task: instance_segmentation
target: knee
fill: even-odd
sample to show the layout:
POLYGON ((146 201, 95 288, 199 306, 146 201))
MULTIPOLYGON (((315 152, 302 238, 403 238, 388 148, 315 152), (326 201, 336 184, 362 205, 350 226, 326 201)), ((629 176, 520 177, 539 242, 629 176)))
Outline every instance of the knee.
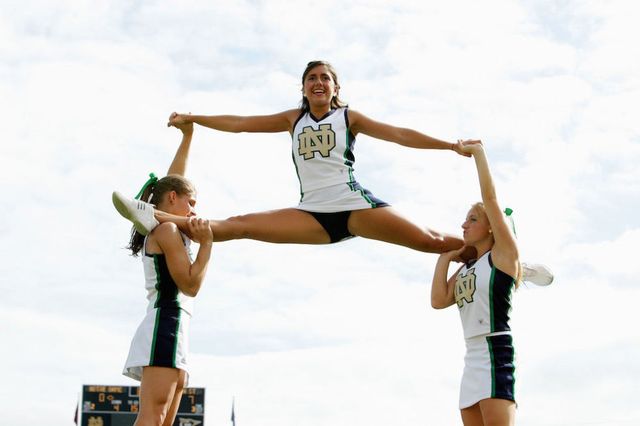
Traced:
POLYGON ((135 426, 162 426, 166 418, 169 405, 169 397, 162 397, 149 401, 148 400, 140 407, 140 411, 136 420, 135 426))
POLYGON ((185 372, 181 370, 180 373, 179 379, 176 385, 175 395, 180 395, 184 391, 186 384, 186 374, 185 372))
POLYGON ((424 229, 420 237, 419 242, 422 251, 433 253, 441 253, 445 251, 445 240, 444 236, 436 232, 434 232, 428 229, 424 229))
POLYGON ((135 422, 134 426, 162 426, 163 423, 166 416, 166 414, 163 409, 156 410, 154 406, 154 410, 151 412, 140 412, 135 422))
POLYGON ((230 237, 233 239, 250 238, 250 233, 247 225, 248 223, 248 215, 236 215, 238 216, 233 216, 226 219, 223 222, 227 227, 230 237))

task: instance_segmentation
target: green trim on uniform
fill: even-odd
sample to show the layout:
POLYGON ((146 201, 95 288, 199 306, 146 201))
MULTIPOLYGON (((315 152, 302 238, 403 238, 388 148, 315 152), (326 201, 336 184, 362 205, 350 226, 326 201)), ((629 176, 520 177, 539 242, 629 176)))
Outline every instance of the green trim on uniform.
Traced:
POLYGON ((156 290, 156 299, 154 302, 154 308, 156 308, 156 312, 152 337, 152 342, 149 357, 150 355, 149 365, 153 365, 154 356, 158 331, 160 316, 160 311, 157 307, 157 304, 160 299, 160 289, 161 287, 160 282, 161 276, 159 268, 159 259, 157 255, 153 253, 152 258, 153 256, 154 267, 156 275, 156 282, 154 286, 156 290))
POLYGON ((154 308, 157 308, 158 303, 161 298, 161 275, 159 265, 159 258, 157 254, 153 254, 154 267, 156 275, 156 282, 154 288, 155 286, 156 292, 156 299, 154 302, 154 308))
POLYGON ((153 362, 154 358, 155 350, 157 339, 159 322, 160 318, 160 309, 156 309, 155 321, 154 322, 154 327, 152 335, 153 336, 149 355, 149 366, 154 366, 153 362))
MULTIPOLYGON (((292 159, 295 169, 297 178, 298 178, 299 183, 300 201, 302 201, 304 194, 302 187, 302 182, 300 178, 298 167, 296 162, 295 155, 292 148, 292 159)), ((292 136, 292 147, 295 142, 293 139, 293 134, 292 136)))
POLYGON ((490 321, 490 332, 495 332, 495 324, 494 303, 494 297, 493 297, 495 281, 495 276, 496 270, 495 266, 491 266, 491 273, 489 281, 489 299, 490 321))
POLYGON ((345 142, 346 140, 346 147, 344 152, 343 153, 344 164, 349 166, 348 167, 349 181, 348 183, 352 183, 356 181, 355 180, 353 176, 353 168, 352 166, 347 164, 348 162, 347 153, 351 151, 352 144, 352 140, 350 137, 350 130, 348 127, 346 130, 345 142))
POLYGON ((490 339, 490 336, 487 336, 486 339, 488 346, 488 351, 490 356, 491 368, 491 398, 496 398, 496 378, 495 361, 493 345, 490 339))
POLYGON ((369 203, 370 207, 375 207, 375 203, 366 195, 363 189, 360 189, 359 191, 364 199, 369 203))
POLYGON ((182 309, 178 309, 178 317, 176 323, 175 333, 176 339, 175 337, 174 344, 172 358, 172 365, 175 369, 176 368, 177 348, 179 340, 179 335, 180 337, 179 331, 181 323, 182 318, 182 309))

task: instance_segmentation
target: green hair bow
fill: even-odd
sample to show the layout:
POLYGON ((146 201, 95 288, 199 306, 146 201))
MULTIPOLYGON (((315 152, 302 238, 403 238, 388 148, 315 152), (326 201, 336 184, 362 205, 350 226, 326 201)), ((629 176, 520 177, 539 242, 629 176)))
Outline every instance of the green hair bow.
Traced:
POLYGON ((135 197, 135 199, 140 199, 140 198, 144 192, 148 187, 157 183, 158 179, 156 175, 153 172, 149 174, 149 178, 144 184, 138 193, 135 197))

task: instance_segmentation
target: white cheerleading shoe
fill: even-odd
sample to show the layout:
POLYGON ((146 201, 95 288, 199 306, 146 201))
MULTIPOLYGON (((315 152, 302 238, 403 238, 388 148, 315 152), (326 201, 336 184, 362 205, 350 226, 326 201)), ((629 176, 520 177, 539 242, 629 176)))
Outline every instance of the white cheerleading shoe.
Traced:
POLYGON ((554 276, 550 269, 544 265, 540 264, 534 264, 522 263, 521 265, 523 269, 522 278, 523 281, 529 282, 539 286, 548 286, 553 282, 554 276))
POLYGON ((117 211, 125 218, 132 222, 137 232, 143 235, 149 234, 159 223, 154 216, 154 207, 152 204, 131 198, 125 196, 117 191, 114 191, 112 195, 112 201, 117 211))

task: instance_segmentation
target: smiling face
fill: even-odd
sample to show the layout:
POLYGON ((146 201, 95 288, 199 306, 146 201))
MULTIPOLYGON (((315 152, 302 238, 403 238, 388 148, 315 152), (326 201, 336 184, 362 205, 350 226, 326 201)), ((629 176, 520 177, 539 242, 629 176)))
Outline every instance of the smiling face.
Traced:
POLYGON ((303 76, 303 97, 307 99, 309 106, 313 109, 326 109, 327 112, 331 107, 332 101, 338 95, 339 87, 335 73, 328 65, 323 64, 319 64, 308 69, 303 76))
POLYGON ((488 218, 481 204, 476 204, 468 212, 466 219, 462 225, 463 231, 463 239, 466 246, 476 246, 483 243, 489 242, 493 243, 493 238, 488 218))

